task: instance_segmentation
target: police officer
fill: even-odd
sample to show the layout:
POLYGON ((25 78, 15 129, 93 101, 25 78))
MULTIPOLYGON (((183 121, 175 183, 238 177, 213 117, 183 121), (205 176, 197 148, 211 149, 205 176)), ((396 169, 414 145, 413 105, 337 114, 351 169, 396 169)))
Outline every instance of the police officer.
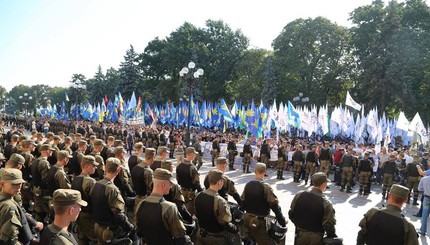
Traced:
POLYGON ((135 143, 134 147, 134 151, 132 155, 130 156, 128 160, 128 164, 130 172, 131 172, 133 168, 137 165, 138 159, 142 154, 145 148, 141 142, 137 142, 139 143, 135 143))
POLYGON ((195 214, 194 204, 194 200, 196 195, 196 191, 201 193, 202 189, 200 183, 200 179, 199 174, 196 167, 192 162, 194 159, 197 153, 193 147, 188 147, 186 150, 186 159, 177 166, 176 171, 176 176, 178 183, 181 187, 181 190, 185 198, 185 204, 188 210, 191 214, 195 214))
POLYGON ((166 146, 159 146, 157 150, 157 156, 156 156, 154 161, 151 165, 151 168, 154 172, 157 168, 161 167, 161 163, 166 160, 169 153, 166 146))
MULTIPOLYGON (((1 188, 0 197, 0 244, 23 244, 28 245, 34 237, 31 231, 31 227, 26 216, 25 210, 13 199, 20 191, 22 183, 26 183, 24 179, 22 179, 22 174, 20 170, 12 168, 5 169, 0 169, 0 184, 1 188)), ((39 223, 39 229, 43 229, 43 224, 39 223)))
POLYGON ((48 172, 47 180, 49 184, 48 187, 48 195, 52 197, 53 194, 56 189, 70 189, 71 187, 71 183, 67 176, 67 175, 64 170, 64 166, 66 166, 70 158, 72 158, 72 157, 68 152, 63 150, 64 151, 58 151, 56 155, 57 163, 50 168, 48 172))
POLYGON ((228 232, 233 233, 237 233, 238 229, 236 225, 232 223, 232 216, 230 212, 230 208, 225 199, 218 194, 222 187, 224 182, 223 177, 223 171, 216 169, 218 170, 211 170, 207 176, 209 184, 209 188, 199 193, 195 200, 196 217, 199 219, 200 231, 197 237, 197 244, 205 245, 206 244, 228 244, 228 232))
POLYGON ((81 165, 82 171, 80 175, 75 177, 72 182, 71 188, 79 191, 82 195, 83 200, 89 204, 87 206, 83 207, 77 221, 78 233, 79 245, 85 245, 92 241, 97 241, 96 237, 94 233, 94 221, 92 213, 92 208, 90 196, 91 191, 96 182, 96 180, 89 176, 95 172, 98 164, 93 156, 89 155, 82 157, 81 165))
POLYGON ((192 146, 194 147, 197 153, 195 158, 195 162, 194 162, 196 166, 197 170, 199 170, 203 164, 202 155, 203 157, 202 148, 200 143, 200 139, 198 136, 192 146))
POLYGON ((294 153, 293 152, 292 159, 294 163, 293 167, 294 175, 294 182, 300 183, 301 168, 303 163, 305 159, 305 156, 302 150, 303 150, 303 147, 301 145, 297 145, 296 151, 294 153))
POLYGON ((266 173, 266 165, 263 163, 257 163, 255 167, 255 173, 256 179, 251 181, 246 184, 241 197, 242 201, 242 207, 246 212, 244 216, 244 226, 247 231, 247 237, 254 240, 258 244, 272 244, 275 242, 269 236, 267 232, 268 228, 267 225, 266 218, 270 213, 270 209, 275 213, 276 219, 281 226, 286 227, 286 221, 283 215, 277 198, 269 184, 264 182, 264 176, 266 173))
POLYGON ((296 194, 290 206, 289 217, 296 227, 295 245, 303 245, 322 244, 322 240, 325 233, 329 238, 336 237, 335 224, 336 224, 335 213, 332 203, 323 195, 329 181, 327 175, 322 172, 317 172, 312 177, 313 188, 309 191, 301 191, 296 194))
POLYGON ((96 139, 94 142, 93 148, 90 154, 89 152, 89 155, 91 155, 95 157, 96 162, 100 163, 99 164, 98 167, 96 171, 91 177, 95 178, 96 180, 101 179, 103 178, 104 172, 104 161, 100 154, 104 147, 104 143, 103 140, 99 139, 96 139))
POLYGON ((219 157, 220 151, 220 136, 215 136, 217 137, 213 140, 212 145, 212 166, 215 166, 215 160, 219 157))
POLYGON ((168 244, 187 245, 192 243, 185 234, 185 228, 180 215, 175 204, 164 199, 162 196, 168 194, 172 184, 173 174, 169 171, 161 168, 157 168, 154 173, 154 187, 151 195, 146 198, 137 206, 135 215, 136 219, 137 232, 145 241, 148 245, 168 244))
POLYGON ((78 146, 77 150, 72 153, 72 159, 70 160, 68 170, 69 168, 69 174, 73 174, 75 176, 79 175, 81 172, 81 163, 84 156, 84 154, 88 146, 88 142, 82 140, 78 142, 78 146))
POLYGON ((229 166, 229 170, 235 170, 234 167, 234 163, 235 157, 237 154, 237 150, 236 143, 234 138, 231 138, 227 146, 228 154, 229 166))
POLYGON ((243 173, 251 173, 249 170, 250 162, 251 164, 252 149, 250 144, 251 140, 249 139, 247 139, 246 142, 243 147, 243 173))
POLYGON ((115 158, 119 160, 120 160, 121 164, 120 168, 120 172, 116 178, 115 177, 114 183, 119 189, 124 199, 125 200, 130 197, 134 197, 135 195, 134 191, 131 186, 131 180, 130 173, 127 169, 126 167, 126 163, 124 158, 125 150, 123 147, 116 147, 114 150, 115 158))
POLYGON ((358 225, 362 228, 358 233, 357 240, 357 245, 362 245, 366 244, 370 245, 389 244, 395 245, 397 244, 418 245, 418 236, 414 226, 406 219, 405 219, 401 213, 401 209, 408 198, 409 194, 409 190, 405 187, 396 184, 391 187, 388 196, 387 207, 381 208, 373 208, 368 211, 358 225))
MULTIPOLYGON (((179 212, 181 215, 184 221, 190 224, 193 222, 192 216, 191 215, 188 211, 185 205, 185 199, 181 191, 180 187, 176 182, 172 182, 172 186, 168 194, 164 195, 164 197, 167 201, 175 203, 179 212)), ((168 160, 164 160, 161 164, 161 168, 169 171, 173 173, 173 165, 172 161, 168 160)))
POLYGON ((341 187, 340 191, 343 192, 345 189, 345 185, 347 188, 346 193, 350 193, 352 192, 351 183, 353 175, 354 161, 353 151, 350 147, 347 154, 343 156, 340 162, 342 174, 341 181, 341 187))
POLYGON ((34 202, 34 214, 35 218, 39 221, 43 221, 50 210, 49 211, 48 201, 47 197, 49 197, 48 184, 48 172, 50 168, 50 164, 47 160, 48 157, 51 156, 54 149, 48 144, 43 144, 39 149, 41 156, 37 159, 32 162, 31 169, 33 186, 34 202))
POLYGON ((366 195, 370 194, 369 180, 373 169, 373 164, 369 159, 370 152, 365 151, 364 158, 359 161, 357 171, 358 171, 359 181, 360 186, 359 190, 359 194, 362 195, 364 190, 364 195, 366 195))
MULTIPOLYGON (((417 154, 413 156, 413 161, 412 163, 408 163, 406 166, 405 172, 407 176, 407 187, 409 190, 409 194, 413 190, 413 205, 418 205, 417 201, 419 193, 418 190, 419 179, 420 175, 418 171, 418 167, 420 158, 417 154)), ((410 201, 410 194, 409 195, 407 203, 411 202, 410 201)))
POLYGON ((127 234, 134 233, 135 229, 134 225, 129 221, 125 213, 125 203, 118 188, 113 183, 114 179, 122 169, 120 169, 121 161, 115 158, 108 158, 105 168, 106 173, 103 179, 99 180, 94 186, 91 192, 90 197, 93 207, 98 207, 93 209, 93 213, 95 222, 94 227, 95 234, 99 244, 104 244, 112 241, 113 239, 127 236, 127 234))
POLYGON ((270 156, 270 150, 271 152, 270 146, 268 142, 271 139, 265 139, 262 144, 261 147, 260 152, 261 162, 267 165, 268 167, 270 156))
POLYGON ((285 142, 281 142, 281 146, 278 149, 278 162, 276 167, 277 171, 277 179, 282 180, 284 180, 283 173, 285 167, 286 157, 285 158, 286 152, 286 144, 285 142))
POLYGON ((389 160, 384 163, 383 164, 381 168, 381 172, 383 176, 382 187, 382 197, 383 199, 387 199, 388 197, 386 193, 386 191, 390 189, 393 184, 393 180, 394 176, 398 171, 397 166, 395 162, 395 158, 396 158, 394 154, 389 155, 389 160))
POLYGON ((149 167, 153 164, 155 157, 155 148, 145 148, 145 160, 140 157, 138 159, 138 163, 131 172, 132 185, 133 185, 136 194, 135 203, 135 209, 138 205, 138 204, 150 194, 152 190, 153 180, 153 170, 149 167))
POLYGON ((330 163, 332 159, 332 154, 329 147, 329 142, 325 142, 324 146, 320 151, 319 157, 320 163, 320 171, 326 173, 328 176, 330 168, 330 163))
MULTIPOLYGON (((228 195, 231 195, 235 200, 239 206, 241 205, 242 201, 234 185, 234 183, 227 175, 223 174, 223 185, 218 192, 219 195, 227 201, 228 201, 228 195)), ((222 172, 224 173, 226 169, 227 165, 227 159, 224 157, 219 157, 216 161, 216 168, 222 172)), ((209 179, 207 175, 204 180, 204 185, 206 189, 208 189, 210 185, 209 179)))
POLYGON ((40 244, 61 245, 78 245, 78 244, 73 235, 68 230, 70 223, 76 221, 81 211, 81 207, 87 206, 87 201, 82 200, 80 192, 76 190, 66 189, 59 189, 54 192, 52 201, 55 215, 54 222, 47 227, 43 232, 40 240, 40 244))

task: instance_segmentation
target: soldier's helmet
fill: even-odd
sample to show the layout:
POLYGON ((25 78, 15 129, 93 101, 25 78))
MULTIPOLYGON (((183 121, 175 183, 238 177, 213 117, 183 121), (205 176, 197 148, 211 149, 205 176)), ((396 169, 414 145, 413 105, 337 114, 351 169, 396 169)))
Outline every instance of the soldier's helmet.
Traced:
POLYGON ((280 225, 276 220, 272 220, 271 223, 271 225, 268 231, 269 236, 275 241, 279 243, 281 240, 285 238, 287 230, 288 230, 286 226, 285 227, 280 225))

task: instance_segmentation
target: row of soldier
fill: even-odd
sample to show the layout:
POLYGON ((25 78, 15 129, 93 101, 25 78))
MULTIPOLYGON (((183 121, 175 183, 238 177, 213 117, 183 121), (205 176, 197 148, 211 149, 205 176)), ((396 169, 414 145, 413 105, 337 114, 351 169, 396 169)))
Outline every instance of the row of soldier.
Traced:
MULTIPOLYGON (((57 174, 58 170, 60 170, 60 173, 63 167, 68 165, 72 169, 73 163, 72 165, 73 159, 70 155, 71 148, 72 146, 68 144, 70 140, 66 136, 62 141, 60 137, 56 137, 58 136, 48 134, 48 139, 43 143, 48 143, 46 144, 37 146, 36 143, 38 142, 33 142, 26 140, 23 136, 22 138, 18 137, 19 145, 22 149, 17 149, 20 153, 24 152, 28 152, 28 148, 34 147, 40 151, 39 154, 47 158, 52 157, 52 152, 44 155, 44 152, 55 151, 57 152, 56 156, 55 165, 51 168, 56 170, 49 170, 54 173, 50 175, 53 180, 52 184, 56 181, 58 182, 57 186, 51 188, 51 190, 47 189, 50 195, 51 196, 44 195, 42 190, 40 193, 42 193, 42 198, 43 200, 39 203, 46 203, 47 200, 52 199, 53 191, 57 188, 63 188, 61 181, 56 180, 54 176, 57 176, 57 179, 62 176, 67 176, 64 174, 65 172, 74 173, 69 171, 65 171, 61 174, 57 174), (68 153, 60 151, 60 147, 68 152, 68 153), (45 145, 50 145, 49 149, 44 149, 48 146, 45 145)), ((119 160, 124 162, 124 149, 120 147, 113 148, 111 143, 115 143, 115 139, 111 139, 107 142, 110 146, 106 145, 102 140, 98 140, 91 136, 89 140, 90 142, 90 146, 93 150, 88 153, 93 153, 94 157, 94 162, 99 164, 89 164, 95 166, 95 173, 91 174, 96 178, 100 178, 104 173, 103 165, 98 162, 105 161, 100 153, 104 150, 109 153, 106 157, 106 164, 107 163, 107 157, 111 156, 115 156, 119 160)), ((128 203, 127 202, 128 197, 133 196, 133 191, 137 191, 130 187, 132 181, 129 181, 131 176, 127 176, 127 171, 119 167, 119 177, 115 179, 120 181, 118 185, 121 194, 124 198, 124 203, 128 203)), ((81 147, 80 154, 76 156, 78 160, 82 161, 84 159, 85 153, 89 147, 87 142, 82 140, 78 141, 77 140, 81 139, 79 133, 78 133, 75 140, 72 139, 72 145, 77 142, 77 148, 81 147)), ((195 196, 195 191, 188 191, 193 189, 193 187, 189 188, 186 187, 182 189, 185 197, 193 197, 193 192, 195 196)), ((139 155, 139 149, 143 151, 143 145, 137 143, 135 148, 136 152, 132 155, 136 156, 139 155)), ((186 198, 184 198, 184 203, 189 205, 189 209, 193 209, 194 204, 192 201, 186 202, 186 198)), ((25 171, 25 167, 31 166, 30 169, 33 170, 33 164, 24 163, 23 173, 25 171)), ((164 151, 165 156, 168 153, 166 148, 160 147, 160 153, 164 151)), ((48 211, 49 213, 49 207, 46 211, 42 209, 42 214, 44 213, 45 217, 48 211)), ((188 161, 191 162, 188 156, 188 152, 186 151, 187 156, 184 161, 184 162, 188 161)), ((194 152, 194 157, 199 154, 196 154, 195 149, 186 149, 194 152)), ((133 160, 129 164, 131 170, 133 166, 133 160)), ((80 167, 74 174, 76 176, 80 171, 80 167)), ((136 199, 138 199, 137 197, 141 196, 141 198, 145 198, 145 195, 137 195, 136 199)), ((39 193, 39 190, 36 188, 34 193, 39 193)), ((123 162, 120 166, 127 166, 123 162)), ((148 156, 152 155, 148 151, 148 156)), ((131 160, 136 158, 131 156, 131 160)), ((38 209, 36 204, 34 209, 38 209)), ((36 217, 41 215, 36 212, 37 216, 36 217)), ((32 172, 31 176, 35 175, 32 172)), ((79 151, 77 149, 74 153, 79 151)), ((155 156, 155 149, 153 154, 155 156)), ((16 139, 16 136, 12 137, 16 139)), ((136 161, 134 164, 138 164, 136 161)), ((146 150, 151 150, 150 148, 146 150)), ((238 154, 236 152, 234 155, 238 154)), ((146 196, 149 194, 147 192, 146 196)), ((231 167, 231 163, 229 167, 231 167)), ((159 156, 156 157, 160 158, 159 156)), ((81 165, 77 164, 79 166, 81 165)))

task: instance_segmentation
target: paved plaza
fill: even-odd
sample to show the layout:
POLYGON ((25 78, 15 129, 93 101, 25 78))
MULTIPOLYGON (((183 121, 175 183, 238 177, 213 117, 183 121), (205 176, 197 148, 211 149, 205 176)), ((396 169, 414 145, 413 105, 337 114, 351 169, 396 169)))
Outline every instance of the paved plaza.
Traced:
MULTIPOLYGON (((349 194, 344 192, 340 192, 338 187, 334 183, 330 183, 330 188, 324 193, 333 204, 336 212, 336 218, 337 222, 336 226, 337 236, 344 238, 344 245, 349 245, 356 244, 356 239, 359 229, 358 225, 364 214, 371 208, 376 206, 381 207, 386 203, 382 201, 381 186, 377 185, 372 186, 372 193, 368 196, 360 196, 358 193, 358 186, 353 188, 353 192, 349 194)), ((304 186, 304 182, 300 183, 293 183, 293 179, 292 172, 284 172, 284 176, 285 180, 276 180, 276 170, 268 169, 268 176, 265 181, 270 184, 278 197, 284 215, 288 218, 288 211, 292 200, 295 194, 299 191, 309 188, 304 186)), ((235 164, 236 171, 226 171, 226 174, 236 183, 236 187, 240 195, 241 195, 246 183, 254 178, 254 173, 243 174, 239 164, 235 164)), ((418 211, 419 207, 408 204, 403 208, 403 215, 409 219, 417 229, 420 227, 420 219, 412 215, 418 211)), ((294 224, 289 220, 286 240, 286 244, 293 244, 294 240, 294 224)), ((213 167, 210 162, 205 162, 201 169, 199 170, 202 184, 205 176, 213 167)), ((429 244, 430 240, 426 237, 419 237, 420 244, 429 244)), ((235 201, 230 196, 229 201, 235 201)), ((333 175, 329 178, 333 180, 333 175)))

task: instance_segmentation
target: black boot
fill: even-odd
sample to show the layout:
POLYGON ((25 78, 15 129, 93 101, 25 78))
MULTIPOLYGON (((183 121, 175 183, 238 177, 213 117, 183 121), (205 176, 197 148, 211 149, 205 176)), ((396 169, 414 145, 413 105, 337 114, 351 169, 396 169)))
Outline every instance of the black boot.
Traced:
POLYGON ((386 198, 386 192, 384 189, 382 192, 382 199, 385 200, 386 198))
POLYGON ((352 193, 352 188, 349 186, 347 186, 346 194, 347 193, 352 193))
POLYGON ((363 187, 361 185, 359 189, 359 194, 362 195, 363 193, 363 187))
POLYGON ((279 171, 279 179, 281 180, 285 180, 285 178, 283 176, 283 171, 279 171))
POLYGON ((214 159, 213 157, 212 159, 212 167, 214 167, 215 166, 214 159))
POLYGON ((246 167, 247 166, 243 165, 243 173, 245 173, 246 167))
POLYGON ((249 170, 249 165, 247 165, 246 168, 246 173, 251 173, 249 170))
POLYGON ((412 205, 416 206, 419 205, 417 201, 417 198, 414 198, 413 201, 412 205))
POLYGON ((276 179, 280 179, 280 173, 281 172, 277 171, 277 175, 276 179))
POLYGON ((370 193, 370 191, 368 187, 367 187, 365 188, 364 189, 364 195, 369 195, 370 193))

